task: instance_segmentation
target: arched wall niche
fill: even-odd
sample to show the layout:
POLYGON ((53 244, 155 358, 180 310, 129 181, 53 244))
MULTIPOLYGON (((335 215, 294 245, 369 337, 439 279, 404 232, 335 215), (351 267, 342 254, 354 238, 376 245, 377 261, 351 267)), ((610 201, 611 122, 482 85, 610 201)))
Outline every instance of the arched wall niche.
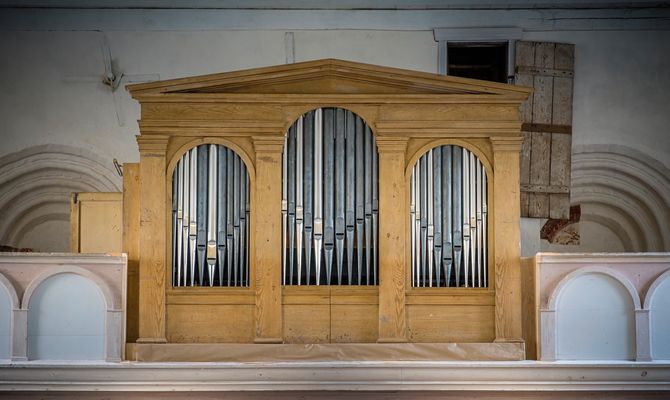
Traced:
POLYGON ((12 346, 14 323, 14 319, 13 315, 15 310, 19 309, 19 300, 13 285, 11 283, 4 275, 0 274, 0 360, 7 359, 11 359, 12 353, 12 346))
MULTIPOLYGON (((141 253, 140 269, 154 278, 141 281, 140 295, 144 300, 140 315, 140 346, 147 343, 211 341, 269 343, 402 342, 412 341, 447 342, 459 337, 472 342, 499 342, 510 348, 518 347, 521 334, 519 290, 512 274, 503 271, 519 263, 518 245, 491 240, 491 256, 505 260, 493 276, 500 280, 474 295, 485 310, 466 322, 473 330, 462 335, 440 326, 430 335, 409 336, 432 311, 414 305, 426 304, 432 293, 410 290, 406 275, 406 199, 408 162, 422 147, 450 142, 476 151, 492 181, 490 206, 497 222, 491 223, 492 237, 518 238, 518 225, 505 222, 518 220, 518 210, 505 204, 519 204, 518 192, 494 191, 497 186, 518 186, 518 163, 521 140, 518 105, 530 94, 529 88, 428 74, 338 60, 315 61, 128 86, 132 95, 142 106, 139 137, 142 216, 143 223, 137 239, 141 253), (321 287, 282 287, 281 282, 282 154, 288 128, 305 112, 324 107, 343 108, 361 116, 370 127, 376 142, 379 160, 379 287, 365 287, 336 291, 321 287), (237 147, 248 156, 250 169, 255 173, 252 215, 253 285, 234 291, 189 293, 186 288, 169 289, 166 273, 170 255, 167 249, 152 247, 149 238, 165 238, 165 248, 169 248, 169 178, 177 159, 189 146, 214 140, 237 147), (203 301, 211 301, 216 317, 207 322, 194 312, 203 301), (233 311, 250 317, 235 324, 221 316, 233 311), (338 297, 329 307, 314 302, 314 298, 338 297), (195 315, 195 328, 186 329, 181 322, 195 315), (510 287, 495 297, 495 287, 510 287), (341 315, 360 315, 358 320, 347 320, 341 315), (166 219, 154 220, 155 215, 166 215, 166 219), (166 194, 164 198, 154 198, 157 192, 166 194)), ((447 303, 429 306, 442 314, 451 305, 447 303)))
POLYGON ((636 356, 635 341, 635 304, 628 289, 618 278, 601 272, 583 272, 573 277, 561 288, 555 304, 556 308, 556 359, 608 359, 634 360, 636 356))
MULTIPOLYGON (((571 202, 582 206, 582 219, 599 223, 619 237, 626 251, 638 252, 645 251, 670 251, 670 225, 661 223, 670 219, 670 170, 660 162, 632 148, 618 145, 583 145, 573 147, 572 165, 571 202)), ((588 251, 602 251, 602 249, 591 249, 588 251)))
POLYGON ((642 307, 638 292, 629 279, 619 272, 609 267, 596 265, 581 268, 567 274, 550 290, 546 308, 540 310, 542 337, 541 360, 571 359, 635 359, 640 357, 641 343, 637 335, 644 320, 636 317, 642 307), (585 329, 572 326, 584 320, 592 325, 587 326, 589 334, 583 338, 573 337, 576 332, 581 332, 585 329), (612 308, 608 306, 613 304, 619 307, 612 308), (564 299, 567 309, 563 303, 564 299))
POLYGON ((95 282, 77 273, 64 272, 50 275, 41 281, 29 293, 28 302, 28 323, 27 348, 29 360, 47 359, 64 360, 105 360, 105 342, 106 306, 103 293, 95 282))
POLYGON ((670 315, 667 310, 670 309, 670 270, 660 275, 652 284, 647 292, 644 303, 645 309, 649 310, 649 318, 650 326, 649 333, 651 358, 661 360, 670 360, 670 339, 667 334, 670 330, 670 315))
POLYGON ((75 147, 59 145, 44 145, 30 148, 4 156, 0 160, 0 207, 3 211, 3 217, 0 221, 0 244, 16 247, 27 247, 45 251, 69 251, 69 206, 71 192, 115 192, 121 190, 121 180, 112 167, 111 160, 107 160, 91 151, 75 147), (41 227, 50 234, 35 233, 41 227))

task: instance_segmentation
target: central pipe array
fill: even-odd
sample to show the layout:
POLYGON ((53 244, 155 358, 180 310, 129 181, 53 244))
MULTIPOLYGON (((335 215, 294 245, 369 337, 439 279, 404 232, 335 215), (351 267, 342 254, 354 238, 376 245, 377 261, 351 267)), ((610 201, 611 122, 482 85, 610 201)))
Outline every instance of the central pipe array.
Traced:
POLYGON ((283 243, 285 251, 282 257, 282 284, 289 285, 377 285, 378 199, 378 158, 375 140, 370 129, 361 118, 347 110, 335 108, 321 108, 304 114, 289 128, 283 157, 282 212, 283 243))

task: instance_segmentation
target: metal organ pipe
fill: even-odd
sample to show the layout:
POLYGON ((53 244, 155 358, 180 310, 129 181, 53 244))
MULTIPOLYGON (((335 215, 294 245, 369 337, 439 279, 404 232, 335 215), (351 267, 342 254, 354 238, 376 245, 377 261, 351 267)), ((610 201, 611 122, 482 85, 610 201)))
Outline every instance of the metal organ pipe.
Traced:
POLYGON ((488 267, 487 254, 487 180, 485 168, 473 152, 458 146, 445 145, 429 150, 414 165, 410 179, 410 231, 411 244, 410 259, 412 283, 415 287, 438 287, 445 286, 488 287, 487 271, 488 267))
POLYGON ((207 144, 198 146, 186 152, 177 163, 173 176, 173 211, 175 215, 173 219, 173 261, 173 286, 248 286, 249 253, 249 176, 245 165, 237 154, 221 145, 207 144))
MULTIPOLYGON (((348 284, 375 285, 377 281, 378 198, 377 169, 378 161, 376 147, 372 132, 362 119, 347 110, 335 108, 322 108, 306 113, 289 130, 285 153, 286 165, 283 174, 287 193, 283 196, 287 201, 286 224, 282 223, 284 234, 288 239, 288 257, 283 258, 283 283, 292 285, 311 284, 348 284), (304 208, 303 224, 299 218, 291 219, 291 201, 293 192, 304 208), (298 144, 292 147, 291 142, 295 134, 298 144), (290 272, 295 269, 299 272, 295 278, 290 272), (303 187, 294 186, 293 182, 302 183, 303 187), (296 243, 291 239, 293 235, 297 238, 296 243)), ((296 216, 300 204, 296 202, 296 216)))

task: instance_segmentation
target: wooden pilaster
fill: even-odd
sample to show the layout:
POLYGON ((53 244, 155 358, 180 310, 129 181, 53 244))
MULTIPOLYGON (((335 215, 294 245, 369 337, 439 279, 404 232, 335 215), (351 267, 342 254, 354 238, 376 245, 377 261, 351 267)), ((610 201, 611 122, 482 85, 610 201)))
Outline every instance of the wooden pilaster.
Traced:
POLYGON ((522 335, 520 254, 520 214, 519 155, 523 138, 517 136, 513 137, 491 137, 494 153, 494 180, 493 219, 495 283, 495 326, 496 342, 523 342, 522 335))
POLYGON ((254 230, 255 244, 255 332, 254 343, 283 343, 282 298, 281 273, 282 246, 281 237, 282 156, 284 141, 284 136, 259 136, 253 138, 256 162, 255 213, 255 226, 254 230))
POLYGON ((405 249, 406 223, 407 217, 405 213, 406 186, 405 179, 405 155, 408 139, 396 137, 376 137, 379 154, 379 264, 379 328, 378 342, 407 342, 407 327, 405 305, 406 272, 405 267, 405 249))
POLYGON ((166 253, 169 249, 166 245, 166 181, 165 177, 166 169, 166 150, 169 136, 157 135, 137 136, 140 153, 140 246, 139 291, 139 337, 136 342, 143 343, 166 343, 165 283, 166 253))

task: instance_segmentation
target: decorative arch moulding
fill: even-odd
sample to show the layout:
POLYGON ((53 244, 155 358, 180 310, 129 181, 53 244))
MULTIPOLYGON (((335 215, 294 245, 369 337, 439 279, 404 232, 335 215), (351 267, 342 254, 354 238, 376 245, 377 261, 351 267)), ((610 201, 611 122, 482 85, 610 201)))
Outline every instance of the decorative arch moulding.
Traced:
POLYGON ((165 161, 144 157, 138 166, 142 177, 136 198, 146 215, 165 215, 164 220, 141 224, 138 232, 126 239, 137 244, 150 238, 160 238, 160 247, 140 248, 139 332, 138 346, 157 338, 166 338, 168 344, 204 342, 221 343, 357 343, 408 342, 509 344, 511 353, 522 349, 520 284, 516 279, 520 258, 518 225, 494 222, 519 220, 518 211, 506 205, 519 204, 518 191, 495 190, 519 184, 518 154, 522 140, 519 106, 533 90, 525 87, 329 59, 127 86, 132 96, 141 103, 138 143, 144 155, 163 156, 165 161), (378 175, 378 227, 379 271, 378 288, 352 287, 337 289, 282 285, 282 255, 289 247, 282 243, 283 153, 289 130, 305 114, 314 110, 343 109, 361 119, 372 134, 377 151, 371 164, 378 175), (491 266, 489 286, 467 293, 473 304, 460 304, 456 295, 466 288, 438 288, 444 296, 436 302, 437 292, 412 290, 406 255, 411 251, 408 226, 411 164, 432 147, 452 144, 470 151, 481 161, 488 179, 488 259, 491 266), (173 218, 180 213, 173 211, 172 171, 184 151, 204 143, 223 144, 243 157, 253 178, 250 183, 249 236, 249 287, 242 290, 254 297, 241 302, 236 288, 173 288, 170 281, 173 218), (197 320, 203 304, 243 316, 235 323, 222 317, 185 326, 190 321, 197 320), (472 307, 476 310, 462 308, 464 321, 448 320, 452 312, 443 307, 472 307), (437 328, 425 322, 435 315, 445 315, 437 328), (345 315, 360 315, 356 321, 341 318, 345 315))

